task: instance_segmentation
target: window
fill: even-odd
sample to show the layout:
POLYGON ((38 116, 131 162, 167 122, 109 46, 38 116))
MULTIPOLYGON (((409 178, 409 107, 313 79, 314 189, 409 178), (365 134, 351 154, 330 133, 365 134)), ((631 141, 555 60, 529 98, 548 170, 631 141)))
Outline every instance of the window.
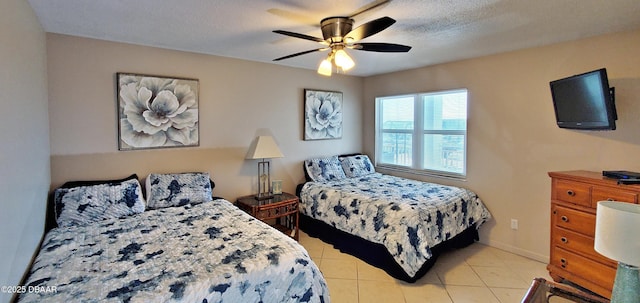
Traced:
POLYGON ((458 177, 466 177, 466 140, 467 118, 467 89, 420 94, 382 97, 376 99, 376 164, 382 167, 458 177))

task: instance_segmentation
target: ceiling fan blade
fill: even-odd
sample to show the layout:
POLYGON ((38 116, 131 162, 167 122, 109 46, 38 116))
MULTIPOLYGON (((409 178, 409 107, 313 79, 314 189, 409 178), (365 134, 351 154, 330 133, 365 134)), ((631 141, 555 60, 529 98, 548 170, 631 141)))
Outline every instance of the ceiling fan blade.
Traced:
POLYGON ((347 17, 352 18, 365 12, 375 8, 382 5, 389 3, 392 0, 376 0, 360 8, 347 17))
POLYGON ((317 49, 309 50, 297 53, 282 57, 274 59, 273 61, 278 61, 294 57, 310 53, 318 51, 322 51, 330 49, 329 47, 324 47, 326 48, 321 48, 317 49))
POLYGON ((348 43, 350 39, 355 42, 375 34, 387 28, 396 22, 395 20, 387 16, 381 18, 373 20, 358 27, 349 32, 345 37, 345 38, 348 43))
POLYGON ((357 43, 350 47, 356 50, 368 51, 379 52, 407 52, 413 47, 404 45, 388 43, 357 43))
POLYGON ((317 37, 310 36, 303 34, 297 33, 281 30, 275 30, 272 32, 276 33, 289 36, 303 39, 317 42, 325 44, 327 43, 322 39, 317 37))

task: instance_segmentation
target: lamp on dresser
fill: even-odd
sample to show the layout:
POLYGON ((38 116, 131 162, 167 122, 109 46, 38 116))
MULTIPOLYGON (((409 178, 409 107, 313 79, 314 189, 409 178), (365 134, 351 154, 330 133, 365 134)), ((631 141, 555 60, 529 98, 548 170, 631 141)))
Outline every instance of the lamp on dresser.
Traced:
POLYGON ((255 197, 259 200, 269 199, 269 198, 273 197, 270 186, 271 186, 270 171, 270 163, 267 159, 284 157, 273 138, 270 136, 258 136, 252 143, 247 154, 246 159, 262 159, 258 163, 258 193, 255 197))
POLYGON ((596 218, 595 241, 594 247, 597 252, 605 256, 618 262, 611 300, 612 303, 640 303, 640 234, 640 205, 636 204, 611 201, 599 201, 597 205, 596 218))

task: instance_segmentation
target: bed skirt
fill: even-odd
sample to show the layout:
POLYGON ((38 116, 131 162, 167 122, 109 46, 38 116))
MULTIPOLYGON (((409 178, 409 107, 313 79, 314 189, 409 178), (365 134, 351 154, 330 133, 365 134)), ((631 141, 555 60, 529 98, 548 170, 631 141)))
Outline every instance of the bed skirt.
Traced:
POLYGON ((299 214, 300 229, 307 233, 311 237, 318 238, 344 253, 354 256, 371 265, 383 270, 393 277, 406 282, 413 283, 423 277, 434 264, 440 254, 449 249, 454 249, 463 248, 472 244, 479 239, 478 232, 475 226, 469 228, 449 240, 439 244, 431 248, 433 256, 420 268, 414 277, 410 277, 393 258, 384 245, 372 242, 337 229, 319 220, 314 219, 304 214, 299 214))

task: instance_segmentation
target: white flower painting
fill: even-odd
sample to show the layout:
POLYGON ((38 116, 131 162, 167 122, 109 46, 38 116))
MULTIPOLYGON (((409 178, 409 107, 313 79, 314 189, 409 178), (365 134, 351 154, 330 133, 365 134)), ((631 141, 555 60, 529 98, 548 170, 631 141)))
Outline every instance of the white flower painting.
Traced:
POLYGON ((119 150, 127 150, 153 148, 192 146, 199 146, 198 80, 118 73, 117 77, 118 87, 119 150))
POLYGON ((305 89, 305 125, 304 140, 337 139, 342 137, 342 92, 322 91, 305 89))

